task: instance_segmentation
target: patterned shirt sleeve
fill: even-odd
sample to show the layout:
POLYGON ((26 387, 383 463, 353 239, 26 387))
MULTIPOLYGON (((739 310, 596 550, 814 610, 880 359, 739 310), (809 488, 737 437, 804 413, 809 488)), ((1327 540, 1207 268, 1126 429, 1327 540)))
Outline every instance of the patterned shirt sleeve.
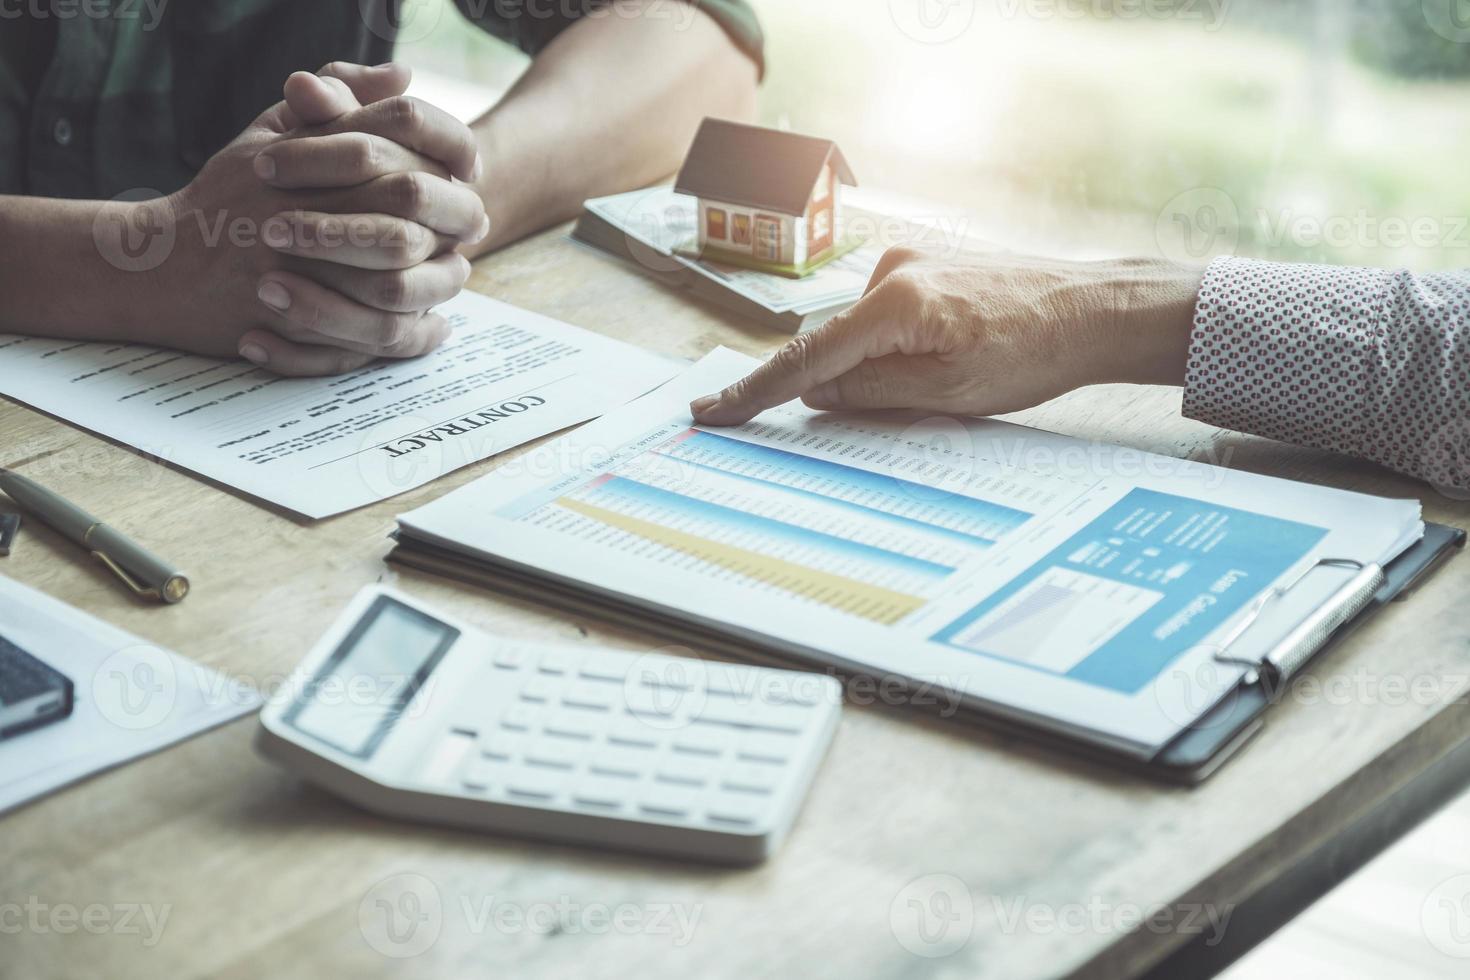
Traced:
POLYGON ((1459 497, 1470 488, 1470 273, 1426 274, 1224 258, 1211 263, 1204 277, 1194 318, 1183 411, 1189 417, 1226 428, 1366 458, 1427 481, 1459 497))

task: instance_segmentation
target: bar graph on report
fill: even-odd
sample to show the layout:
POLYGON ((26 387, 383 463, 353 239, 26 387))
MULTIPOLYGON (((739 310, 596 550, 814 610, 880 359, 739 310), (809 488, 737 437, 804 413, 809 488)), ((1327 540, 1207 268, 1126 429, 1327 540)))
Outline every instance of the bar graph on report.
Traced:
POLYGON ((879 623, 896 623, 925 604, 957 569, 982 554, 1033 516, 1017 509, 852 466, 695 429, 673 431, 633 458, 549 495, 516 502, 503 515, 709 576, 738 578, 748 584, 796 595, 879 623))

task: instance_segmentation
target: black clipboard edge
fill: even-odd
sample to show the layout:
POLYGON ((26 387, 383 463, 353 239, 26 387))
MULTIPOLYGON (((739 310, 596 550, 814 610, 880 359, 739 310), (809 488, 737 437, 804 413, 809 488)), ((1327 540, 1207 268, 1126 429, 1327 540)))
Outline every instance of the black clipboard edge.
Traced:
MULTIPOLYGON (((1147 766, 1155 775, 1176 783, 1198 784, 1218 769, 1264 726, 1264 716, 1279 694, 1262 683, 1242 682, 1240 686, 1178 738, 1164 747, 1147 766)), ((1330 649, 1385 605, 1406 599, 1435 571, 1465 545, 1467 536, 1465 530, 1427 522, 1423 538, 1384 567, 1385 583, 1358 615, 1341 626, 1313 656, 1313 660, 1330 649)))
MULTIPOLYGON (((1034 744, 1072 756, 1097 761, 1153 781, 1189 786, 1203 782, 1234 756, 1264 728, 1266 711, 1274 701, 1263 685, 1242 683, 1232 694, 1148 760, 1015 718, 969 708, 948 720, 988 730, 1003 738, 1021 736, 1034 744)), ((572 609, 624 628, 638 629, 739 659, 755 659, 781 666, 793 666, 790 657, 755 644, 602 599, 553 582, 519 580, 457 551, 399 532, 389 535, 397 544, 386 557, 387 561, 565 612, 572 609)), ((1438 524, 1426 524, 1424 537, 1385 567, 1385 584, 1357 617, 1341 626, 1317 654, 1329 649, 1380 608, 1405 597, 1466 543, 1466 531, 1438 524)))

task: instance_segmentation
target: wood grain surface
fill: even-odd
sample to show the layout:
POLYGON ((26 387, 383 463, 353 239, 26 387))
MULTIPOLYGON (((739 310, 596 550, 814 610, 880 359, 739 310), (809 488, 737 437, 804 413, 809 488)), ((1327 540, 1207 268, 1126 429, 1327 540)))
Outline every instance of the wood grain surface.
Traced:
MULTIPOLYGON (((397 823, 360 812, 267 763, 251 749, 254 719, 243 720, 25 807, 0 820, 0 977, 641 977, 1128 977, 1218 922, 1259 886, 1469 737, 1463 694, 1470 685, 1470 560, 1451 561, 1410 603, 1394 605, 1322 660, 1287 695, 1256 742, 1200 789, 1164 788, 1010 738, 879 706, 850 705, 793 835, 774 859, 758 869, 726 870, 397 823), (1160 908, 1172 910, 1172 922, 1138 917, 1160 908)), ((492 470, 510 455, 478 464, 394 499, 319 523, 295 518, 163 464, 14 403, 0 403, 0 461, 54 488, 187 568, 195 587, 187 602, 166 608, 136 602, 69 545, 31 521, 0 571, 152 641, 266 689, 278 684, 360 586, 387 580, 496 634, 640 648, 651 640, 426 576, 393 571, 382 562, 396 515, 492 470)), ((567 239, 560 228, 477 263, 473 289, 666 354, 694 359, 718 344, 761 355, 785 339, 691 300, 567 239)), ((1466 527, 1470 506, 1372 465, 1221 431, 1180 418, 1177 390, 1122 387, 1085 390, 1014 418, 1055 431, 1337 487, 1424 500, 1425 518, 1466 527)), ((1470 855, 1450 856, 1470 872, 1470 855)))

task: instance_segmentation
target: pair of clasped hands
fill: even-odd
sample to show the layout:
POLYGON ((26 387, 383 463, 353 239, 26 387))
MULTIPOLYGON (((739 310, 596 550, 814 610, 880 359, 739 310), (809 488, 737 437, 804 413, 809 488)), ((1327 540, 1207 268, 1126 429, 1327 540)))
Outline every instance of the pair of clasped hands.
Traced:
POLYGON ((460 292, 470 273, 470 263, 458 250, 486 240, 490 221, 475 186, 484 167, 469 127, 435 107, 405 96, 410 72, 396 64, 370 67, 336 63, 315 74, 300 72, 285 82, 285 100, 267 111, 207 164, 187 187, 166 200, 176 238, 158 284, 176 298, 165 321, 154 325, 161 343, 218 356, 240 356, 282 375, 323 375, 352 370, 381 357, 411 358, 436 348, 449 333, 446 321, 430 310, 460 292))

